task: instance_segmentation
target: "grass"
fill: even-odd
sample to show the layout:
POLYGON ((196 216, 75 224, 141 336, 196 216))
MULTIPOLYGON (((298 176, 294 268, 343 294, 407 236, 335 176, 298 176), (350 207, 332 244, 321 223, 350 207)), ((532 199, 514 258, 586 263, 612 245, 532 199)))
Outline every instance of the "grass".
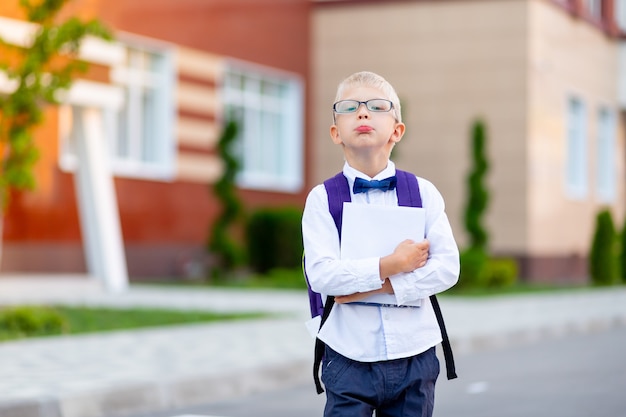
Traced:
MULTIPOLYGON (((126 330, 158 326, 256 318, 266 316, 262 314, 222 314, 207 312, 140 308, 122 309, 58 306, 49 307, 37 306, 21 306, 17 307, 0 309, 0 341, 22 338, 66 334, 76 334, 117 330, 126 330)), ((143 282, 147 284, 157 284, 181 286, 211 287, 282 289, 292 289, 306 291, 306 284, 300 268, 293 269, 275 269, 264 275, 252 274, 241 275, 235 278, 223 279, 210 283, 196 281, 192 282, 174 279, 163 282, 143 282)), ((457 286, 441 294, 445 296, 457 296, 480 297, 576 290, 590 287, 585 285, 567 286, 530 284, 519 282, 509 287, 487 288, 471 288, 457 286)))
POLYGON ((247 319, 265 317, 260 313, 251 313, 225 314, 196 311, 183 311, 147 308, 117 309, 82 307, 56 306, 20 306, 18 307, 8 307, 0 310, 0 341, 24 338, 68 334, 78 334, 117 330, 126 330, 169 325, 214 322, 218 321, 247 319))

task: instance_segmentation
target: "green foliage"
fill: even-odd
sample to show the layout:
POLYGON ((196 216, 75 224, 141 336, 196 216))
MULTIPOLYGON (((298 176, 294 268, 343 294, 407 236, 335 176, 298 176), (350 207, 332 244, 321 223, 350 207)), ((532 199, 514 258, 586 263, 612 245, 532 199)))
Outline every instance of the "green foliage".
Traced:
POLYGON ((457 286, 462 287, 482 287, 485 281, 485 271, 488 260, 488 257, 485 251, 479 248, 470 247, 461 251, 460 256, 460 277, 457 286))
POLYGON ((251 267, 258 273, 266 273, 275 268, 297 268, 301 263, 303 248, 301 226, 302 211, 293 207, 282 207, 280 208, 266 208, 260 209, 251 214, 247 227, 248 254, 251 267))
POLYGON ((616 283, 617 279, 616 245, 617 241, 617 237, 615 228, 611 213, 608 209, 603 209, 596 215, 595 229, 589 259, 589 271, 593 285, 610 285, 616 283))
POLYGON ((232 147, 237 136, 238 127, 235 121, 229 121, 226 126, 218 143, 218 152, 224 163, 224 171, 222 177, 214 184, 213 189, 222 205, 222 210, 212 227, 208 247, 211 252, 218 257, 213 274, 217 276, 232 270, 245 262, 245 247, 235 238, 243 233, 237 233, 237 226, 241 227, 241 223, 245 216, 243 206, 238 197, 236 191, 235 179, 239 168, 239 163, 233 155, 232 147))
POLYGON ((502 278, 503 274, 508 276, 506 272, 502 272, 500 268, 489 259, 488 252, 488 233, 483 223, 489 200, 489 193, 485 184, 489 166, 486 155, 487 138, 485 125, 480 119, 473 123, 471 131, 471 167, 467 179, 467 202, 464 214, 464 223, 469 239, 468 247, 461 251, 461 269, 459 287, 481 287, 493 285, 502 280, 506 282, 509 278, 502 278))
POLYGON ((25 306, 6 308, 0 311, 0 339, 27 337, 66 333, 69 327, 67 322, 64 317, 52 308, 25 306))
POLYGON ((85 23, 76 18, 71 18, 59 24, 57 16, 67 0, 47 0, 39 1, 21 0, 20 4, 24 9, 30 22, 38 24, 39 28, 30 46, 24 48, 9 44, 0 39, 0 69, 15 85, 15 89, 7 95, 0 95, 0 168, 0 199, 4 207, 8 202, 8 191, 13 188, 18 189, 32 189, 35 185, 32 169, 39 156, 32 135, 33 129, 43 121, 43 108, 45 104, 57 104, 58 93, 69 88, 75 75, 86 70, 87 64, 77 59, 79 48, 82 40, 89 35, 111 40, 111 34, 102 24, 94 20, 85 23))
POLYGON ((242 313, 220 313, 201 311, 183 311, 154 308, 132 308, 118 309, 83 307, 55 306, 21 306, 0 310, 0 340, 6 340, 40 336, 45 336, 65 334, 75 334, 141 328, 157 326, 245 319, 253 319, 267 316, 263 313, 248 312, 242 313))
POLYGON ((218 283, 219 286, 239 288, 270 289, 296 289, 301 290, 307 288, 306 283, 302 275, 302 270, 299 266, 298 268, 274 268, 263 274, 257 273, 248 274, 244 279, 224 281, 218 283))
POLYGON ((622 227, 622 232, 620 233, 619 256, 618 260, 619 266, 620 281, 624 284, 626 284, 626 217, 624 223, 622 227))
POLYGON ((489 198, 489 193, 485 184, 486 177, 489 167, 486 157, 486 136, 484 123, 479 120, 473 124, 472 131, 472 168, 467 178, 467 183, 469 195, 467 205, 465 211, 465 226, 469 236, 471 248, 487 250, 488 244, 488 234, 483 224, 484 215, 488 206, 489 198))
POLYGON ((517 283, 519 272, 517 262, 514 258, 491 258, 482 250, 475 248, 469 248, 461 252, 461 276, 458 286, 461 288, 471 288, 502 289, 513 286, 517 283))
POLYGON ((486 281, 484 286, 488 288, 505 288, 513 286, 517 283, 518 273, 518 269, 517 260, 510 258, 490 258, 486 265, 485 277, 486 281))

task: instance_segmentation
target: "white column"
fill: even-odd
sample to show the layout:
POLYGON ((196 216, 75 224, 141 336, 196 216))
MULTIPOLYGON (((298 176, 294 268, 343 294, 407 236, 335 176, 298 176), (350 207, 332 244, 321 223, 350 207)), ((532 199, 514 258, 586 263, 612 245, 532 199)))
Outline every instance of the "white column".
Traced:
POLYGON ((123 292, 128 286, 128 277, 116 195, 109 163, 109 155, 105 141, 102 110, 94 107, 75 108, 73 140, 75 141, 78 164, 76 175, 76 179, 84 245, 89 273, 101 280, 107 290, 113 292, 123 292))

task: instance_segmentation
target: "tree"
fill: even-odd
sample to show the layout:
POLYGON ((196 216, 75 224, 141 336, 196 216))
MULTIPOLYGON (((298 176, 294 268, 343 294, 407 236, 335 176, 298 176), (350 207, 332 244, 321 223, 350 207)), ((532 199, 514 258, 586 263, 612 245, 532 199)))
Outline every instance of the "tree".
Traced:
POLYGON ((37 24, 37 31, 31 43, 25 46, 11 45, 0 38, 0 73, 4 73, 10 86, 10 91, 5 95, 0 94, 0 238, 1 236, 2 214, 9 202, 10 189, 29 190, 35 187, 33 168, 38 158, 38 152, 34 142, 33 129, 43 122, 43 107, 48 104, 57 104, 60 92, 69 88, 76 74, 87 70, 87 64, 78 59, 79 48, 83 39, 89 35, 105 39, 111 39, 111 33, 97 20, 83 22, 74 16, 57 24, 60 11, 68 0, 19 0, 29 22, 37 24))
POLYGON ((469 239, 468 247, 461 254, 461 284, 473 285, 480 284, 484 275, 488 258, 488 233, 483 223, 489 200, 489 193, 485 183, 489 166, 486 155, 486 136, 484 123, 480 120, 473 122, 471 133, 471 149, 472 165, 467 178, 467 185, 468 197, 464 217, 464 223, 469 239))
POLYGON ((231 271, 236 267, 243 264, 245 256, 245 250, 243 246, 235 237, 244 233, 240 230, 238 234, 234 229, 241 224, 244 214, 243 206, 236 193, 235 177, 239 169, 239 163, 232 153, 232 146, 237 137, 238 126, 236 122, 230 121, 226 125, 218 144, 218 152, 224 163, 224 171, 222 177, 213 185, 213 190, 222 204, 222 210, 211 229, 208 248, 217 258, 216 263, 212 272, 214 278, 219 277, 221 273, 231 271))
POLYGON ((620 279, 623 284, 626 284, 626 219, 624 221, 620 235, 619 256, 619 267, 620 279))
POLYGON ((485 183, 487 174, 489 167, 486 155, 486 137, 484 123, 479 120, 474 123, 472 130, 472 160, 473 164, 472 169, 467 179, 467 183, 469 191, 469 196, 465 212, 465 226, 468 233, 470 241, 469 246, 476 249, 487 250, 488 242, 488 233, 483 223, 485 214, 489 201, 489 194, 485 183))
POLYGON ((614 284, 617 280, 616 245, 617 241, 615 228, 611 213, 608 209, 603 209, 597 214, 596 219, 595 230, 589 257, 589 270, 592 282, 596 285, 609 285, 614 284))

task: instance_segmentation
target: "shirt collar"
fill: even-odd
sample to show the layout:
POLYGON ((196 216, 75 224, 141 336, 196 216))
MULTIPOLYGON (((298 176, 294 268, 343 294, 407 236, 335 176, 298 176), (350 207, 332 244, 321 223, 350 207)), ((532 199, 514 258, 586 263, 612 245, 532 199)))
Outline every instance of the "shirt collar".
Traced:
POLYGON ((396 175, 396 170, 395 165, 393 161, 389 160, 386 168, 380 172, 374 177, 372 178, 350 166, 346 161, 343 168, 343 174, 348 180, 351 189, 352 189, 354 182, 357 177, 369 180, 373 179, 378 180, 384 179, 396 175))

